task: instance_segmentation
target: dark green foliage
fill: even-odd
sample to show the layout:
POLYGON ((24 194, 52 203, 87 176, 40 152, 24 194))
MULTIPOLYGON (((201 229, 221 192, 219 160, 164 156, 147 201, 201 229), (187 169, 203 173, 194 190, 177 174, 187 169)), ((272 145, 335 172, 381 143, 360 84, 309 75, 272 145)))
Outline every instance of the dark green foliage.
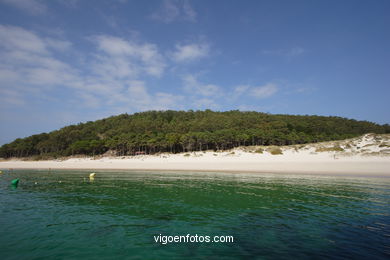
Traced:
POLYGON ((150 154, 161 152, 169 152, 173 153, 206 150, 224 150, 239 146, 256 145, 285 145, 344 139, 364 134, 369 132, 378 133, 390 133, 390 125, 380 125, 365 121, 359 121, 337 117, 311 116, 277 115, 255 112, 242 112, 238 111, 214 112, 209 110, 201 111, 153 111, 115 116, 93 122, 81 123, 77 125, 72 125, 50 133, 44 133, 13 141, 12 143, 3 145, 0 149, 0 157, 6 158, 13 157, 23 157, 49 155, 53 157, 74 155, 78 154, 91 155, 102 154, 109 150, 113 150, 119 155, 150 154))

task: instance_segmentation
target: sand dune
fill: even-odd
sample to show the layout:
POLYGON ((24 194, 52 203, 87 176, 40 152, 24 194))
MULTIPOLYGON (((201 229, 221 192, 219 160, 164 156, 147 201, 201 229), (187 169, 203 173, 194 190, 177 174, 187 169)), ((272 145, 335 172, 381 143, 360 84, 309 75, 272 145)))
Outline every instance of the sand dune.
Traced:
POLYGON ((88 158, 70 158, 61 160, 41 161, 30 161, 13 159, 0 162, 0 169, 16 168, 88 169, 115 169, 138 170, 175 170, 198 171, 224 171, 247 172, 288 173, 368 175, 385 176, 390 176, 390 135, 368 134, 360 137, 341 141, 327 142, 312 144, 277 147, 255 146, 237 148, 232 150, 219 152, 209 151, 174 154, 142 155, 138 156, 88 158))

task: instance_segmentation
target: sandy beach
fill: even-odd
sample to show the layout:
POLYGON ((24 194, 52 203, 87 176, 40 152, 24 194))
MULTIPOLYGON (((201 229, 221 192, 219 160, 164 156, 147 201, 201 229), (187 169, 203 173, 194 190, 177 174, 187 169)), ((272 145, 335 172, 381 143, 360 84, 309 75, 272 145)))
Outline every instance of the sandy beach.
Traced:
POLYGON ((276 173, 313 174, 335 174, 377 176, 390 176, 390 157, 388 147, 383 146, 383 140, 378 140, 368 134, 359 138, 333 142, 280 147, 281 154, 271 154, 272 147, 241 147, 233 150, 216 152, 211 151, 171 154, 144 155, 115 157, 110 156, 81 158, 73 158, 45 161, 8 160, 0 162, 0 169, 7 169, 11 168, 20 169, 110 169, 135 170, 214 171, 241 172, 276 173))

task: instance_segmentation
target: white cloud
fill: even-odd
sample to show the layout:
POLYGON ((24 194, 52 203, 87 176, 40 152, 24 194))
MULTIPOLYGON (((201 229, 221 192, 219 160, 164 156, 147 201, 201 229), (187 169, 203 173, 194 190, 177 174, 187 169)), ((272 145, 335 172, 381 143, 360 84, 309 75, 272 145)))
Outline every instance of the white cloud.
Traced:
POLYGON ((221 90, 219 86, 212 84, 205 84, 198 82, 197 78, 195 76, 188 74, 183 77, 184 89, 188 92, 192 94, 204 96, 214 96, 220 94, 221 90))
POLYGON ((131 101, 136 102, 136 103, 138 107, 142 107, 151 103, 151 98, 145 86, 144 82, 140 81, 132 81, 129 86, 128 89, 129 97, 131 101))
POLYGON ((208 56, 209 52, 209 45, 205 44, 192 44, 182 45, 178 44, 175 46, 176 50, 171 55, 172 59, 176 61, 177 62, 185 62, 200 59, 200 58, 208 56))
POLYGON ((306 52, 306 50, 300 47, 297 47, 290 49, 287 54, 287 55, 291 57, 296 56, 298 56, 306 52))
POLYGON ((250 88, 250 92, 254 97, 259 98, 266 98, 270 97, 275 94, 278 90, 277 86, 276 85, 272 83, 269 83, 263 86, 255 87, 250 88))
POLYGON ((199 98, 201 99, 196 99, 192 102, 193 106, 194 107, 198 109, 218 109, 220 107, 213 98, 199 98))
POLYGON ((263 99, 268 98, 274 95, 278 90, 278 86, 273 83, 268 83, 264 85, 260 86, 243 85, 239 85, 233 88, 229 92, 216 85, 212 84, 208 84, 199 82, 196 76, 189 74, 182 77, 183 83, 183 89, 192 96, 191 97, 192 102, 191 103, 193 107, 198 108, 207 108, 218 109, 221 98, 222 99, 229 102, 234 103, 240 100, 240 97, 253 97, 257 99, 263 99))
POLYGON ((99 49, 106 55, 100 55, 97 65, 97 69, 100 73, 105 70, 107 73, 114 74, 120 77, 131 76, 135 76, 139 73, 144 72, 153 76, 161 76, 166 66, 161 55, 158 50, 156 45, 148 43, 140 44, 125 40, 121 38, 104 35, 93 37, 99 49))
POLYGON ((134 46, 128 42, 120 38, 116 37, 102 35, 100 36, 94 37, 94 40, 96 40, 96 43, 99 49, 103 51, 112 56, 131 55, 135 55, 135 46, 134 46))
POLYGON ((68 8, 73 8, 73 9, 77 8, 79 4, 82 1, 78 0, 56 0, 57 3, 59 3, 64 6, 68 8))
POLYGON ((159 92, 155 94, 154 101, 155 103, 151 106, 154 107, 153 106, 156 108, 153 108, 159 110, 164 109, 172 109, 176 108, 176 109, 180 108, 181 105, 179 104, 183 104, 184 98, 184 97, 180 95, 176 95, 168 93, 159 92))
MULTIPOLYGON (((95 54, 95 59, 89 61, 91 65, 91 72, 94 76, 89 77, 84 86, 85 91, 99 93, 100 98, 105 98, 105 103, 111 106, 118 107, 127 108, 127 111, 135 110, 158 109, 166 109, 173 106, 180 97, 162 92, 150 93, 144 81, 139 78, 146 76, 160 77, 163 74, 166 64, 156 45, 148 43, 137 43, 121 38, 105 35, 102 35, 91 38, 95 43, 99 52, 95 54)), ((126 109, 121 110, 126 112, 126 109)))
POLYGON ((184 97, 179 95, 170 94, 170 93, 159 92, 152 94, 150 94, 145 85, 144 81, 131 81, 127 90, 129 95, 128 96, 128 102, 136 106, 137 109, 146 110, 164 110, 168 109, 177 108, 179 103, 183 103, 184 97))
POLYGON ((179 20, 194 22, 196 22, 197 13, 196 12, 191 6, 189 1, 187 0, 164 0, 162 5, 161 8, 150 16, 152 19, 166 23, 170 23, 179 20))
POLYGON ((46 54, 38 54, 18 50, 14 50, 10 52, 0 52, 0 57, 4 63, 0 68, 0 83, 6 81, 11 76, 14 80, 13 84, 20 86, 25 85, 33 86, 31 85, 45 86, 49 86, 61 84, 66 84, 74 78, 74 71, 70 66, 46 54))
MULTIPOLYGON (((151 89, 147 85, 148 79, 163 75, 166 65, 164 58, 156 45, 148 42, 140 42, 107 35, 93 36, 88 38, 95 43, 88 53, 81 55, 82 65, 76 62, 71 64, 59 58, 72 53, 72 44, 59 38, 43 37, 34 32, 18 27, 0 25, 0 91, 0 105, 26 106, 31 101, 36 102, 44 99, 55 98, 48 102, 64 102, 65 104, 95 109, 104 108, 106 113, 125 112, 156 109, 205 108, 219 108, 219 100, 244 95, 259 98, 266 98, 275 94, 278 89, 276 85, 272 83, 260 86, 239 85, 229 92, 225 92, 220 86, 199 81, 196 75, 187 74, 182 77, 183 91, 188 93, 185 96, 155 88, 151 89), (59 94, 66 93, 70 96, 69 100, 57 98, 59 94)), ((190 45, 177 45, 174 57, 179 61, 191 60, 207 55, 209 46, 190 45)))
POLYGON ((36 0, 0 0, 1 2, 9 5, 19 9, 30 14, 34 15, 38 15, 43 14, 47 12, 47 7, 42 1, 36 0))
POLYGON ((185 0, 181 2, 183 2, 182 9, 184 19, 192 22, 196 22, 196 18, 197 14, 190 4, 188 0, 185 0))
POLYGON ((20 92, 14 89, 0 88, 0 90, 1 102, 6 104, 7 105, 15 105, 17 106, 26 104, 20 92))
POLYGON ((8 87, 12 87, 21 91, 38 94, 38 88, 47 89, 59 84, 65 84, 69 81, 73 80, 74 76, 74 70, 67 64, 57 59, 51 54, 50 49, 62 49, 70 43, 58 39, 46 38, 42 38, 32 32, 19 27, 11 26, 6 26, 0 25, 0 58, 3 62, 0 66, 0 88, 8 87))
POLYGON ((97 108, 101 106, 101 102, 99 98, 95 95, 93 93, 87 92, 83 92, 79 91, 81 92, 76 92, 79 98, 81 98, 83 101, 85 106, 91 108, 97 108))
POLYGON ((92 73, 98 77, 100 77, 112 79, 112 78, 116 79, 137 78, 140 73, 140 68, 127 59, 123 57, 112 57, 110 56, 98 55, 95 60, 91 61, 91 67, 92 73))
POLYGON ((246 92, 247 92, 247 90, 251 87, 247 85, 240 85, 236 87, 235 87, 233 92, 233 96, 236 97, 240 96, 246 92))
POLYGON ((157 77, 162 74, 166 65, 156 45, 149 43, 138 43, 115 37, 105 35, 89 38, 94 40, 96 49, 92 49, 87 55, 80 57, 83 61, 82 69, 78 69, 77 63, 71 65, 58 58, 56 54, 70 51, 72 46, 70 42, 55 38, 49 38, 41 37, 37 34, 19 27, 0 25, 0 84, 0 105, 10 104, 16 106, 27 105, 29 101, 46 100, 52 97, 56 97, 59 93, 66 92, 70 94, 70 99, 60 99, 52 102, 62 102, 92 109, 105 107, 107 111, 116 111, 120 108, 120 112, 153 109, 170 109, 178 108, 185 98, 179 95, 160 91, 150 92, 142 78, 147 77, 157 77))
POLYGON ((63 51, 69 50, 72 45, 71 42, 68 41, 55 39, 51 38, 46 38, 45 40, 47 47, 48 47, 54 50, 63 51))
POLYGON ((286 49, 268 50, 264 50, 261 52, 264 56, 265 55, 282 56, 290 58, 299 56, 307 52, 304 48, 300 47, 294 47, 290 49, 286 49))
POLYGON ((0 47, 9 50, 16 50, 37 53, 45 53, 47 52, 45 44, 43 40, 38 37, 33 33, 22 28, 14 26, 6 26, 0 25, 0 47))
POLYGON ((276 84, 272 83, 267 83, 266 85, 260 86, 240 85, 235 87, 229 96, 230 100, 236 100, 241 96, 246 96, 253 97, 261 99, 270 97, 274 95, 278 90, 278 88, 276 84))

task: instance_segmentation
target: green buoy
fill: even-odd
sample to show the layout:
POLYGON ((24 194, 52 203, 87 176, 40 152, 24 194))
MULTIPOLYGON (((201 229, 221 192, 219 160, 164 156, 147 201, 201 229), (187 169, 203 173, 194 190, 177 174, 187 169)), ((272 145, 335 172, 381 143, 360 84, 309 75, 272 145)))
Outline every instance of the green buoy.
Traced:
POLYGON ((12 186, 17 187, 19 182, 19 179, 18 178, 13 180, 12 179, 11 184, 12 186))

